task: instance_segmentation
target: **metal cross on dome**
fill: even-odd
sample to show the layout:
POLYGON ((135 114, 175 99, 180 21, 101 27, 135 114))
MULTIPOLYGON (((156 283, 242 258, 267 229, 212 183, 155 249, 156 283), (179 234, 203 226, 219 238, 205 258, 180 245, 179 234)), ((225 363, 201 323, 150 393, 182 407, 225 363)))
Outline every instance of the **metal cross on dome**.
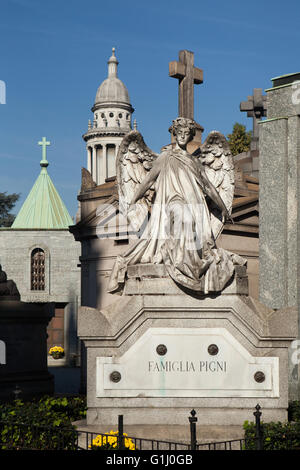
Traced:
POLYGON ((48 142, 46 139, 46 137, 42 137, 42 141, 38 142, 39 143, 37 144, 42 146, 42 160, 47 160, 46 157, 46 150, 47 146, 49 146, 51 144, 49 140, 48 142))

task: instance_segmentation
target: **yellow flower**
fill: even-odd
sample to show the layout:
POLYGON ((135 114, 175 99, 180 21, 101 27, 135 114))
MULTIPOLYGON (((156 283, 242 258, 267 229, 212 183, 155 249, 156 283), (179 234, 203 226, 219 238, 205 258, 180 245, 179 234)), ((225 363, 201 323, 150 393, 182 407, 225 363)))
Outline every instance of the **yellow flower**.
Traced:
MULTIPOLYGON (((94 438, 92 442, 92 445, 89 446, 89 448, 95 447, 110 446, 114 448, 118 447, 118 440, 117 435, 120 434, 116 431, 111 430, 110 433, 107 433, 103 435, 99 435, 94 438)), ((124 438, 124 446, 130 450, 135 450, 135 446, 132 440, 125 436, 129 436, 125 433, 122 435, 126 438, 124 438)))
POLYGON ((50 355, 56 352, 64 353, 64 349, 62 347, 58 346, 54 346, 49 349, 49 353, 50 355))

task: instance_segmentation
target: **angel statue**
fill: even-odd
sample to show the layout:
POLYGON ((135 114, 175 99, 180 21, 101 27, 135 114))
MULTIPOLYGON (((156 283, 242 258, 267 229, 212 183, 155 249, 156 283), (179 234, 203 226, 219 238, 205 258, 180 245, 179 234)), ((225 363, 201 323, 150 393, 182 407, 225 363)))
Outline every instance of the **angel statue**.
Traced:
POLYGON ((127 266, 146 263, 157 264, 163 263, 170 277, 180 286, 205 294, 222 291, 234 274, 234 264, 245 265, 246 260, 237 255, 216 246, 216 241, 231 213, 234 190, 234 166, 228 143, 223 135, 215 131, 210 133, 202 146, 193 154, 187 153, 187 145, 195 136, 195 124, 193 120, 180 117, 173 121, 170 131, 175 136, 176 144, 165 147, 161 154, 157 155, 149 149, 138 131, 132 131, 123 138, 117 157, 117 175, 120 209, 127 217, 130 223, 140 234, 139 240, 126 252, 117 257, 110 277, 108 292, 121 291, 126 280, 127 266))

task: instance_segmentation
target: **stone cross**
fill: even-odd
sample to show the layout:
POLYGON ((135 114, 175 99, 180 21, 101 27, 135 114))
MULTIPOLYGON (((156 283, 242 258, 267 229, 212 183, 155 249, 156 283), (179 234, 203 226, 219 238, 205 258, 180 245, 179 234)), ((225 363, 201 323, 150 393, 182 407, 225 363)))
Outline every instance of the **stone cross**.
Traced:
POLYGON ((178 116, 187 118, 194 119, 194 84, 203 84, 203 70, 200 69, 194 66, 194 53, 186 50, 181 50, 179 53, 179 61, 173 61, 169 63, 169 76, 179 80, 179 95, 178 116))
POLYGON ((252 96, 248 96, 248 101, 240 102, 240 111, 247 112, 247 116, 253 118, 253 130, 251 150, 257 150, 258 148, 259 128, 258 123, 262 117, 266 116, 267 111, 266 104, 266 96, 262 95, 262 88, 254 88, 252 96))
POLYGON ((42 141, 38 142, 39 143, 37 144, 42 146, 42 160, 46 161, 46 147, 51 144, 50 143, 49 140, 48 142, 44 136, 42 139, 42 141))

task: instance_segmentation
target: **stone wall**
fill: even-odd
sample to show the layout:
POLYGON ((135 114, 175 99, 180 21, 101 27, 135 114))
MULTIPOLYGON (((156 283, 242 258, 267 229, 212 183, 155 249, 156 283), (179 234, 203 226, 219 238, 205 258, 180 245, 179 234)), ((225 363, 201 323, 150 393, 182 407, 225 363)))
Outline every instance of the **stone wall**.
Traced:
POLYGON ((14 280, 20 293, 22 302, 53 302, 64 306, 64 342, 66 353, 66 360, 72 355, 77 353, 78 346, 77 333, 77 310, 81 300, 80 295, 81 286, 79 260, 81 246, 66 229, 58 230, 31 230, 0 228, 0 263, 8 278, 14 280), (42 248, 45 253, 45 291, 31 291, 31 253, 34 248, 42 248))

